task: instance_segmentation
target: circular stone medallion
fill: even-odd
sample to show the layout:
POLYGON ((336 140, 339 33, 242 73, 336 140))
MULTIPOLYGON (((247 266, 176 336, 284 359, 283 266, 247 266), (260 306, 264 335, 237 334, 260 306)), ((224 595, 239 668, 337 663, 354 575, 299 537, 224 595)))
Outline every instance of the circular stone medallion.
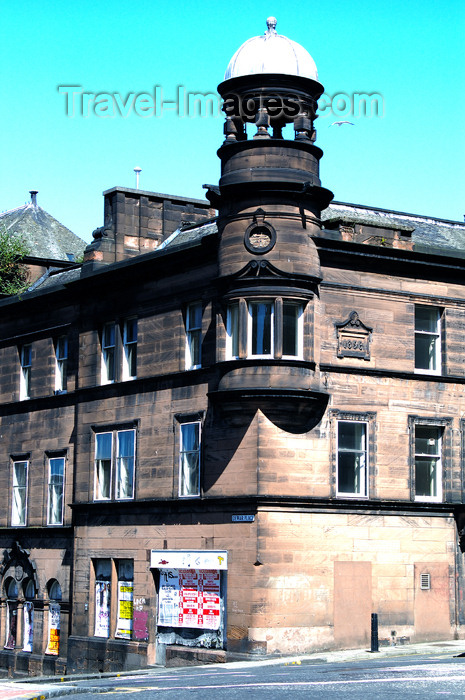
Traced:
POLYGON ((268 224, 262 224, 258 225, 254 223, 246 230, 244 241, 245 246, 248 251, 255 254, 264 254, 271 250, 275 244, 276 240, 276 233, 273 227, 268 224))

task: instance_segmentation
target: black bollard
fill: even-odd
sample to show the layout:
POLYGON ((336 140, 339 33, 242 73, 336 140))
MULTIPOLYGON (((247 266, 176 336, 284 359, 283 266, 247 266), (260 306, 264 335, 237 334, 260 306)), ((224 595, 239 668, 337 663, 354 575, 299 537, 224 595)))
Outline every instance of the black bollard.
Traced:
POLYGON ((371 613, 371 652, 379 652, 378 631, 378 613, 371 613))

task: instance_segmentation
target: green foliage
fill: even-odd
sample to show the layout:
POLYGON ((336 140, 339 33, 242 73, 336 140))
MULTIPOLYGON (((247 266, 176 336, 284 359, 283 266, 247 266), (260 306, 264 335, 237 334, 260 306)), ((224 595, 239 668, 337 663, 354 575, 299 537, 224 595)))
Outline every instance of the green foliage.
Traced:
POLYGON ((27 247, 22 239, 18 237, 10 236, 4 226, 0 231, 0 294, 17 294, 26 287, 28 279, 28 268, 21 262, 28 253, 27 247))

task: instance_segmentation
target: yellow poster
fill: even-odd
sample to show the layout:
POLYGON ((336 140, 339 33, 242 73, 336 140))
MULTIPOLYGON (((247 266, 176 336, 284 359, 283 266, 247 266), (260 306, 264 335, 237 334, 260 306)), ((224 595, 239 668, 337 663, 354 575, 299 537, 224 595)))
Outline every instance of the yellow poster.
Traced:
POLYGON ((51 603, 49 610, 49 630, 48 643, 46 651, 47 654, 58 656, 59 652, 60 626, 60 605, 51 603))
POLYGON ((132 639, 133 617, 133 581, 118 581, 118 620, 117 624, 116 637, 127 639, 132 639))

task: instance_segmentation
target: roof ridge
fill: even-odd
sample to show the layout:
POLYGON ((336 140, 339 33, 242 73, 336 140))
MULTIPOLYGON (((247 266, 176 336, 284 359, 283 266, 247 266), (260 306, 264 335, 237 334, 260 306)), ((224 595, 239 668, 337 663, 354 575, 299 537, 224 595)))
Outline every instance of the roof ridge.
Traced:
POLYGON ((22 209, 25 209, 29 207, 30 205, 30 203, 26 203, 23 205, 19 205, 21 206, 8 210, 3 211, 5 212, 0 212, 0 218, 8 214, 11 214, 22 209))
POLYGON ((390 214, 396 216, 401 216, 415 218, 427 221, 443 222, 449 224, 454 224, 465 228, 465 222, 456 220, 437 217, 430 215, 419 214, 388 209, 381 207, 376 207, 371 205, 357 204, 348 202, 332 201, 328 207, 328 209, 333 206, 337 206, 348 207, 356 209, 363 209, 390 214))

